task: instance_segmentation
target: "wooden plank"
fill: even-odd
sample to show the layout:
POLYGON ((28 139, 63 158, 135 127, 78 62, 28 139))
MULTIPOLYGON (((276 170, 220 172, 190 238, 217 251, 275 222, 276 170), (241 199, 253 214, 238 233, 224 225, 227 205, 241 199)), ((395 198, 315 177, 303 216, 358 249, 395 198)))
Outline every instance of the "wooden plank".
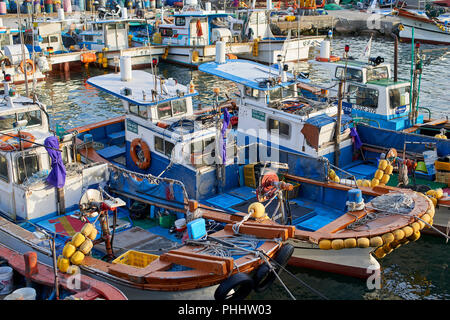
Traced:
MULTIPOLYGON (((268 228, 261 225, 262 226, 252 226, 244 224, 242 224, 239 229, 239 232, 244 234, 248 234, 267 239, 280 238, 284 241, 288 239, 288 231, 285 229, 280 229, 268 228)), ((229 231, 233 232, 233 224, 227 224, 224 229, 225 231, 229 231)))
POLYGON ((180 254, 178 255, 185 255, 190 257, 209 260, 214 261, 224 261, 228 270, 232 270, 233 268, 234 263, 234 259, 230 257, 224 257, 208 255, 207 254, 195 253, 194 252, 177 249, 178 250, 172 250, 168 253, 180 254))
POLYGON ((224 261, 217 261, 206 259, 197 258, 179 254, 175 254, 170 252, 164 254, 160 256, 160 260, 164 262, 169 262, 200 270, 205 271, 211 272, 217 275, 227 275, 230 271, 227 267, 227 263, 224 261))
POLYGON ((403 130, 403 132, 410 133, 411 133, 417 130, 421 127, 425 125, 428 125, 433 126, 445 123, 447 123, 448 120, 444 118, 440 118, 442 119, 436 119, 431 121, 418 124, 416 124, 413 126, 409 128, 403 130))

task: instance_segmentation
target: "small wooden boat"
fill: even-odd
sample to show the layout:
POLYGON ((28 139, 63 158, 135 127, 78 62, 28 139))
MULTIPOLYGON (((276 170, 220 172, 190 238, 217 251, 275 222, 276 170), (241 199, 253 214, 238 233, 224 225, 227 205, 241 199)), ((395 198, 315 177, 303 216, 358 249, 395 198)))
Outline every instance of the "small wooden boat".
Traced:
MULTIPOLYGON (((14 273, 12 276, 15 282, 11 287, 19 288, 23 286, 33 287, 36 292, 36 300, 44 300, 55 299, 55 275, 53 267, 47 265, 38 261, 36 253, 32 251, 24 254, 21 254, 0 244, 0 258, 1 266, 8 266, 12 268, 14 273)), ((60 272, 57 272, 59 288, 59 299, 80 300, 127 300, 126 296, 119 290, 113 286, 84 275, 79 274, 77 280, 71 275, 60 272)))

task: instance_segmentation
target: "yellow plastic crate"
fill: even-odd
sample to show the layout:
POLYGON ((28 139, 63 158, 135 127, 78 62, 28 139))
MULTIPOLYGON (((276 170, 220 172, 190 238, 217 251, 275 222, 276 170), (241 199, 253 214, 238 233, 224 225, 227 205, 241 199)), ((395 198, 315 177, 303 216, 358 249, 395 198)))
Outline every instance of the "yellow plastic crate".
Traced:
POLYGON ((111 262, 113 263, 127 265, 139 268, 143 268, 147 267, 150 263, 159 258, 159 256, 157 255, 149 254, 137 251, 131 250, 129 250, 111 262))
POLYGON ((450 162, 445 162, 435 161, 435 169, 439 171, 450 171, 450 162))

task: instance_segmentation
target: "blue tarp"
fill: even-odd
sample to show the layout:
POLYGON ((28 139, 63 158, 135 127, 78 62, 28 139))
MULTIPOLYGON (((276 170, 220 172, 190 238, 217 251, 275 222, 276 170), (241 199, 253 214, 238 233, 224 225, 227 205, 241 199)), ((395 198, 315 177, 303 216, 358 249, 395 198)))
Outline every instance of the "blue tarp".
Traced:
MULTIPOLYGON (((429 142, 436 143, 438 157, 446 156, 450 154, 450 140, 440 139, 429 136, 401 132, 365 125, 367 124, 357 124, 357 130, 362 143, 389 148, 394 148, 398 150, 403 150, 405 141, 410 142, 429 142)), ((406 150, 412 152, 421 153, 429 150, 425 144, 407 144, 406 150)))

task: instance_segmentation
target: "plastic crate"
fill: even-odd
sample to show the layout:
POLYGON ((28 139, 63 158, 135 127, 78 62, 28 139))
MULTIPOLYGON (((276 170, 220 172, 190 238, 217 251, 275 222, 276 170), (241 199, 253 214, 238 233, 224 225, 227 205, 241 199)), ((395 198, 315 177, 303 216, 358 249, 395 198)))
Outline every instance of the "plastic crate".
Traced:
POLYGON ((143 268, 147 267, 150 263, 159 258, 159 256, 157 255, 149 254, 137 251, 131 250, 129 250, 114 260, 113 259, 112 263, 119 264, 127 265, 139 268, 143 268))
POLYGON ((436 171, 436 177, 435 181, 438 182, 448 184, 446 185, 450 186, 450 172, 442 171, 436 171))

